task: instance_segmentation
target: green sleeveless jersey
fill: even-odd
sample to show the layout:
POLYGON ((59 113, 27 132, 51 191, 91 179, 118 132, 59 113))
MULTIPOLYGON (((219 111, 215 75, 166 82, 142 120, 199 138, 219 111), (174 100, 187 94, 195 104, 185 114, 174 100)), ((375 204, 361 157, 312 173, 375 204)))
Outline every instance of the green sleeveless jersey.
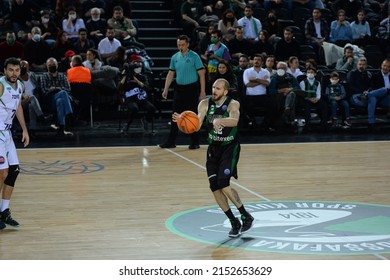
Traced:
POLYGON ((207 128, 208 136, 207 140, 210 145, 217 145, 222 146, 230 144, 238 140, 238 136, 237 134, 238 130, 237 126, 233 127, 225 127, 219 130, 220 131, 215 131, 213 124, 213 120, 216 118, 225 118, 229 117, 229 112, 228 114, 227 109, 232 99, 228 96, 222 105, 218 106, 214 103, 210 97, 208 104, 208 108, 206 116, 207 128))

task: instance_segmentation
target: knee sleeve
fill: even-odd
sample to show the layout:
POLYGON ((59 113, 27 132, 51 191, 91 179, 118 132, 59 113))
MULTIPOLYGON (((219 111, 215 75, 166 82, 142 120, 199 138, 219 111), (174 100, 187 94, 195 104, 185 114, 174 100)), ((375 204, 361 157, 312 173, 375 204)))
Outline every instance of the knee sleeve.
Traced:
POLYGON ((218 184, 217 175, 215 174, 209 176, 209 182, 211 191, 213 192, 219 189, 218 184))
POLYGON ((8 175, 3 183, 9 186, 14 187, 15 183, 16 180, 18 176, 20 171, 19 166, 20 165, 10 165, 8 171, 8 175))
POLYGON ((217 190, 222 189, 230 185, 230 177, 218 178, 217 179, 217 175, 214 174, 209 177, 210 188, 212 192, 216 191, 217 190))

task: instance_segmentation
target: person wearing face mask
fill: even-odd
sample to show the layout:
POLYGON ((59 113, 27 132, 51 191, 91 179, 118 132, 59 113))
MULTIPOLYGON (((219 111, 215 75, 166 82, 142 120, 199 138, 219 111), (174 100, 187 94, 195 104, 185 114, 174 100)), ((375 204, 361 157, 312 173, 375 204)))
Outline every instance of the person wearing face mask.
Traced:
POLYGON ((5 37, 5 41, 0 43, 0 72, 3 68, 4 63, 7 58, 12 57, 24 58, 24 49, 23 44, 22 44, 16 40, 16 37, 14 32, 12 31, 8 31, 5 37))
POLYGON ((46 66, 45 63, 51 51, 48 45, 45 41, 41 39, 41 29, 38 27, 33 27, 31 31, 31 38, 25 43, 24 48, 25 58, 30 64, 30 70, 36 72, 42 72, 46 70, 46 66))
POLYGON ((310 132, 311 128, 311 113, 312 107, 316 109, 320 118, 320 123, 322 131, 327 131, 327 108, 326 104, 322 98, 321 100, 321 86, 320 82, 315 79, 315 77, 317 70, 314 68, 307 68, 306 71, 306 79, 302 80, 300 83, 301 90, 306 92, 306 94, 303 101, 304 105, 305 122, 306 124, 305 129, 310 132))
POLYGON ((107 23, 105 19, 101 18, 101 12, 99 8, 92 8, 91 11, 91 18, 87 20, 86 24, 86 28, 88 32, 89 38, 93 40, 96 46, 99 44, 100 40, 104 37, 104 33, 107 27, 107 23))
POLYGON ((210 76, 211 77, 217 70, 217 66, 219 62, 224 60, 228 62, 231 60, 231 56, 228 48, 225 44, 221 43, 222 35, 220 30, 216 30, 211 33, 211 43, 208 48, 205 54, 201 55, 202 59, 206 60, 207 62, 208 72, 210 76))
POLYGON ((61 20, 62 19, 65 17, 65 19, 68 15, 68 9, 70 6, 75 7, 75 10, 78 15, 82 15, 82 7, 81 0, 56 0, 55 12, 57 19, 61 20))
POLYGON ((38 26, 41 30, 42 34, 42 39, 46 41, 50 47, 54 46, 57 36, 58 32, 60 31, 56 24, 51 19, 51 15, 49 10, 43 10, 41 13, 41 20, 38 26))
POLYGON ((156 110, 155 106, 148 100, 148 93, 151 89, 149 86, 149 82, 146 76, 142 72, 143 66, 141 57, 133 54, 130 59, 131 61, 130 65, 124 65, 122 73, 124 74, 119 83, 119 93, 123 101, 123 105, 127 107, 127 122, 121 131, 123 134, 127 134, 131 124, 135 118, 140 108, 144 109, 146 112, 146 116, 142 120, 144 130, 148 132, 148 123, 152 123, 156 110))
POLYGON ((287 128, 291 128, 294 124, 295 117, 296 99, 296 93, 299 89, 299 85, 297 79, 291 74, 287 72, 288 68, 287 63, 283 62, 278 62, 277 65, 276 75, 272 75, 270 84, 268 90, 274 108, 274 117, 276 121, 280 119, 287 128))
POLYGON ((346 97, 346 92, 344 86, 340 83, 339 74, 336 72, 332 72, 330 75, 330 84, 326 87, 325 91, 325 95, 328 99, 331 106, 331 110, 332 126, 334 128, 338 127, 337 110, 340 105, 344 108, 344 112, 343 117, 345 118, 342 123, 344 128, 348 128, 352 125, 350 115, 350 109, 349 104, 346 97))
POLYGON ((78 37, 78 33, 79 29, 84 28, 86 28, 85 23, 83 19, 78 17, 75 7, 69 7, 68 10, 68 17, 62 20, 62 28, 67 34, 68 39, 75 41, 78 37))
POLYGON ((234 38, 235 29, 238 25, 237 20, 232 9, 227 9, 222 15, 221 20, 219 20, 218 25, 218 30, 222 30, 221 31, 223 38, 224 43, 231 41, 230 40, 234 38))
POLYGON ((65 121, 67 116, 73 114, 73 111, 69 95, 71 89, 69 83, 65 74, 58 72, 58 63, 56 59, 51 57, 46 60, 47 71, 41 75, 40 84, 39 84, 43 95, 43 99, 46 104, 52 111, 56 113, 57 124, 51 126, 57 130, 58 136, 73 135, 73 133, 65 130, 65 121))

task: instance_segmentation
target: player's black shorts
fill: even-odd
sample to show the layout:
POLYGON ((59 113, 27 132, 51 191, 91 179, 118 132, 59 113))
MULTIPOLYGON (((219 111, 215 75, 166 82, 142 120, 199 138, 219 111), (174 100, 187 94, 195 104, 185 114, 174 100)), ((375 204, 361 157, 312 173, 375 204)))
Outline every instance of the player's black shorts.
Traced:
POLYGON ((237 169, 237 164, 239 159, 240 151, 240 142, 236 142, 225 146, 221 146, 211 145, 208 147, 207 154, 206 169, 210 184, 210 188, 213 192, 220 189, 224 188, 230 185, 230 178, 233 177, 236 179, 238 178, 237 169))

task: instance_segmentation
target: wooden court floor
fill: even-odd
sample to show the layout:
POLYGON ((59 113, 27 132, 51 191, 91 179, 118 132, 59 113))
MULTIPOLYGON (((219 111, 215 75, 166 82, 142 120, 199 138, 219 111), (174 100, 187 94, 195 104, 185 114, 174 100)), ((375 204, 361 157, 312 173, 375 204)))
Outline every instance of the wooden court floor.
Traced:
MULTIPOLYGON (((207 259, 269 259, 273 260, 294 259, 338 259, 367 260, 390 259, 390 254, 360 254, 336 255, 279 253, 248 250, 222 245, 227 239, 227 232, 220 235, 221 245, 189 239, 167 229, 166 222, 173 215, 193 209, 216 205, 210 192, 204 167, 205 161, 206 145, 197 150, 188 150, 186 146, 179 146, 175 149, 168 150, 150 147, 42 149, 18 149, 22 172, 18 179, 11 204, 12 215, 23 225, 17 229, 6 228, 0 232, 0 259, 20 260, 31 259, 41 260, 50 259, 68 260, 75 259, 107 260, 172 259, 202 260, 207 259)), ((239 165, 239 181, 233 180, 233 186, 239 193, 243 202, 302 201, 339 201, 390 206, 390 142, 345 142, 333 143, 243 145, 239 165)))

